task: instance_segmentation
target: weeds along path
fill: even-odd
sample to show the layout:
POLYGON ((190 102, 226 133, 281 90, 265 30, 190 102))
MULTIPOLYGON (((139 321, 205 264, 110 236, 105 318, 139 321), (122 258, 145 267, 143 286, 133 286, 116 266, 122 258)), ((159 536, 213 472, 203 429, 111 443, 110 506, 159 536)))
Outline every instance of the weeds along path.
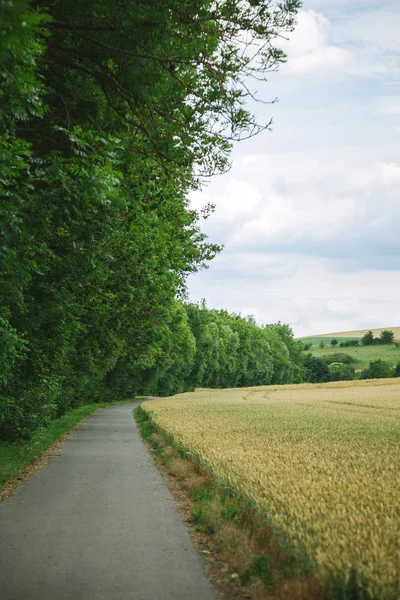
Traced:
POLYGON ((16 490, 14 494, 0 504, 0 575, 2 600, 28 599, 33 600, 156 600, 215 600, 214 592, 205 574, 201 560, 193 546, 168 490, 147 452, 137 432, 131 413, 135 403, 101 410, 91 417, 70 435, 57 456, 16 490))

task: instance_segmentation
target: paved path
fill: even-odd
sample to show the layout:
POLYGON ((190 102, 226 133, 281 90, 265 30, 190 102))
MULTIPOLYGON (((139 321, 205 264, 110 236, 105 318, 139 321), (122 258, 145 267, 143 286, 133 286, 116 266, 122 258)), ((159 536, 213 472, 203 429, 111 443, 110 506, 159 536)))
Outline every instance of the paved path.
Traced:
POLYGON ((0 504, 0 600, 215 600, 215 595, 205 574, 200 558, 192 544, 167 487, 154 466, 137 432, 132 416, 133 404, 106 408, 92 416, 70 435, 57 456, 16 490, 13 495, 0 504))

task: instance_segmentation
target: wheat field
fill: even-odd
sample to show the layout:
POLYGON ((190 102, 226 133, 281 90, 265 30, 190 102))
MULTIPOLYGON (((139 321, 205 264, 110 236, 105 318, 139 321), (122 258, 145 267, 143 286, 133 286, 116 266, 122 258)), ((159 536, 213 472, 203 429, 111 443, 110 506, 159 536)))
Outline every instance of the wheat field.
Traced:
POLYGON ((394 600, 398 598, 400 565, 399 528, 399 414, 400 384, 399 379, 311 384, 220 390, 200 390, 154 401, 142 405, 160 428, 172 434, 175 440, 204 462, 217 477, 230 484, 239 492, 252 499, 272 524, 285 532, 295 544, 305 550, 322 575, 333 574, 345 579, 353 569, 373 598, 394 600))
POLYGON ((396 340, 400 340, 400 326, 395 326, 393 327, 387 327, 377 328, 358 330, 338 332, 321 334, 309 336, 304 336, 296 339, 321 338, 327 337, 330 338, 360 338, 366 333, 371 330, 375 337, 379 337, 380 333, 385 330, 393 331, 396 340))

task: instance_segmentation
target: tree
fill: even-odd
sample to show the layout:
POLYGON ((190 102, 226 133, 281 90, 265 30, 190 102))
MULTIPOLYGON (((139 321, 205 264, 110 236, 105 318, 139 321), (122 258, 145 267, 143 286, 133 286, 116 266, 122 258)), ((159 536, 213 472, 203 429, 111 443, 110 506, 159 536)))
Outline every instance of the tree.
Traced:
POLYGON ((259 328, 253 318, 244 318, 239 315, 231 314, 226 311, 208 310, 204 303, 185 305, 189 324, 196 341, 196 350, 191 381, 193 387, 237 387, 286 383, 302 381, 304 372, 303 363, 304 355, 301 342, 294 340, 291 328, 280 323, 259 328))
POLYGON ((380 343, 383 344, 387 345, 395 343, 394 342, 394 332, 390 330, 383 330, 380 334, 380 343))
POLYGON ((381 359, 377 359, 369 362, 369 367, 361 372, 360 379, 368 379, 389 378, 394 376, 394 370, 391 364, 381 359))
MULTIPOLYGON (((280 36, 294 27, 299 0, 286 0, 279 4, 257 0, 210 2, 206 0, 107 3, 101 0, 72 3, 65 0, 18 0, 2 4, 0 24, 0 164, 0 210, 1 232, 0 275, 0 434, 10 438, 29 437, 35 429, 80 403, 127 397, 146 389, 166 394, 190 384, 195 347, 186 317, 176 300, 184 295, 187 276, 204 267, 221 249, 199 229, 200 214, 189 207, 188 194, 201 185, 204 177, 227 170, 232 142, 268 129, 270 121, 259 124, 243 103, 254 96, 249 86, 251 76, 263 78, 286 59, 276 46, 280 36)), ((239 353, 226 354, 238 342, 232 325, 218 322, 206 354, 221 383, 230 378, 239 353)), ((250 333, 259 342, 254 363, 258 378, 273 371, 268 341, 260 331, 250 333)), ((215 327, 211 322, 205 336, 212 337, 215 327)))
POLYGON ((338 340, 334 338, 333 338, 330 343, 332 343, 330 344, 334 347, 336 347, 337 343, 338 345, 338 340))
POLYGON ((374 343, 374 338, 373 333, 370 329, 370 331, 366 332, 362 338, 361 341, 362 345, 373 345, 374 343))
POLYGON ((327 382, 330 378, 330 374, 328 366, 325 362, 317 358, 311 354, 307 354, 304 361, 304 366, 306 373, 306 380, 312 383, 316 383, 327 382))
POLYGON ((334 362, 328 365, 330 376, 330 381, 345 381, 354 380, 355 376, 355 369, 348 364, 345 364, 337 362, 334 362))
POLYGON ((335 352, 326 355, 320 356, 319 359, 329 365, 329 364, 334 363, 351 364, 357 362, 355 358, 350 355, 343 352, 335 352))

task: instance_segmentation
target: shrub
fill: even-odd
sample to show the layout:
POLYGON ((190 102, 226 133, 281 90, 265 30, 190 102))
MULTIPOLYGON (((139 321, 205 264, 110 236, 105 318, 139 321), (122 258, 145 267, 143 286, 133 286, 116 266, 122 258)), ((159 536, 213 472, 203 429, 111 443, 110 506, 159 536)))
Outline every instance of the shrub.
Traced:
POLYGON ((320 341, 319 346, 320 348, 324 348, 325 344, 323 341, 320 341))
POLYGON ((394 341, 394 335, 393 331, 389 330, 385 330, 381 332, 379 340, 381 344, 388 345, 393 343, 394 341))
POLYGON ((395 371, 390 363, 381 359, 377 359, 369 362, 369 367, 361 372, 360 377, 362 379, 368 379, 389 378, 394 376, 395 371))
POLYGON ((328 367, 330 375, 330 381, 343 381, 354 380, 355 376, 355 371, 353 367, 348 364, 344 364, 339 362, 334 362, 330 364, 329 363, 328 367))
POLYGON ((373 345, 374 341, 374 337, 372 331, 369 331, 365 333, 361 340, 362 345, 373 345))
POLYGON ((347 340, 340 343, 340 347, 349 347, 358 346, 359 344, 359 340, 357 339, 353 339, 351 340, 347 340))
POLYGON ((330 375, 329 371, 328 366, 323 360, 317 358, 311 354, 308 354, 305 359, 304 366, 306 371, 306 375, 305 380, 314 383, 326 382, 329 381, 330 375))
POLYGON ((334 347, 338 344, 338 340, 334 338, 335 339, 330 340, 332 341, 330 342, 333 347, 334 347))
POLYGON ((400 362, 398 362, 394 370, 394 377, 400 377, 400 362))
POLYGON ((351 364, 358 362, 355 358, 348 354, 341 352, 335 352, 328 355, 324 355, 320 357, 319 358, 328 365, 332 363, 336 363, 351 364))

